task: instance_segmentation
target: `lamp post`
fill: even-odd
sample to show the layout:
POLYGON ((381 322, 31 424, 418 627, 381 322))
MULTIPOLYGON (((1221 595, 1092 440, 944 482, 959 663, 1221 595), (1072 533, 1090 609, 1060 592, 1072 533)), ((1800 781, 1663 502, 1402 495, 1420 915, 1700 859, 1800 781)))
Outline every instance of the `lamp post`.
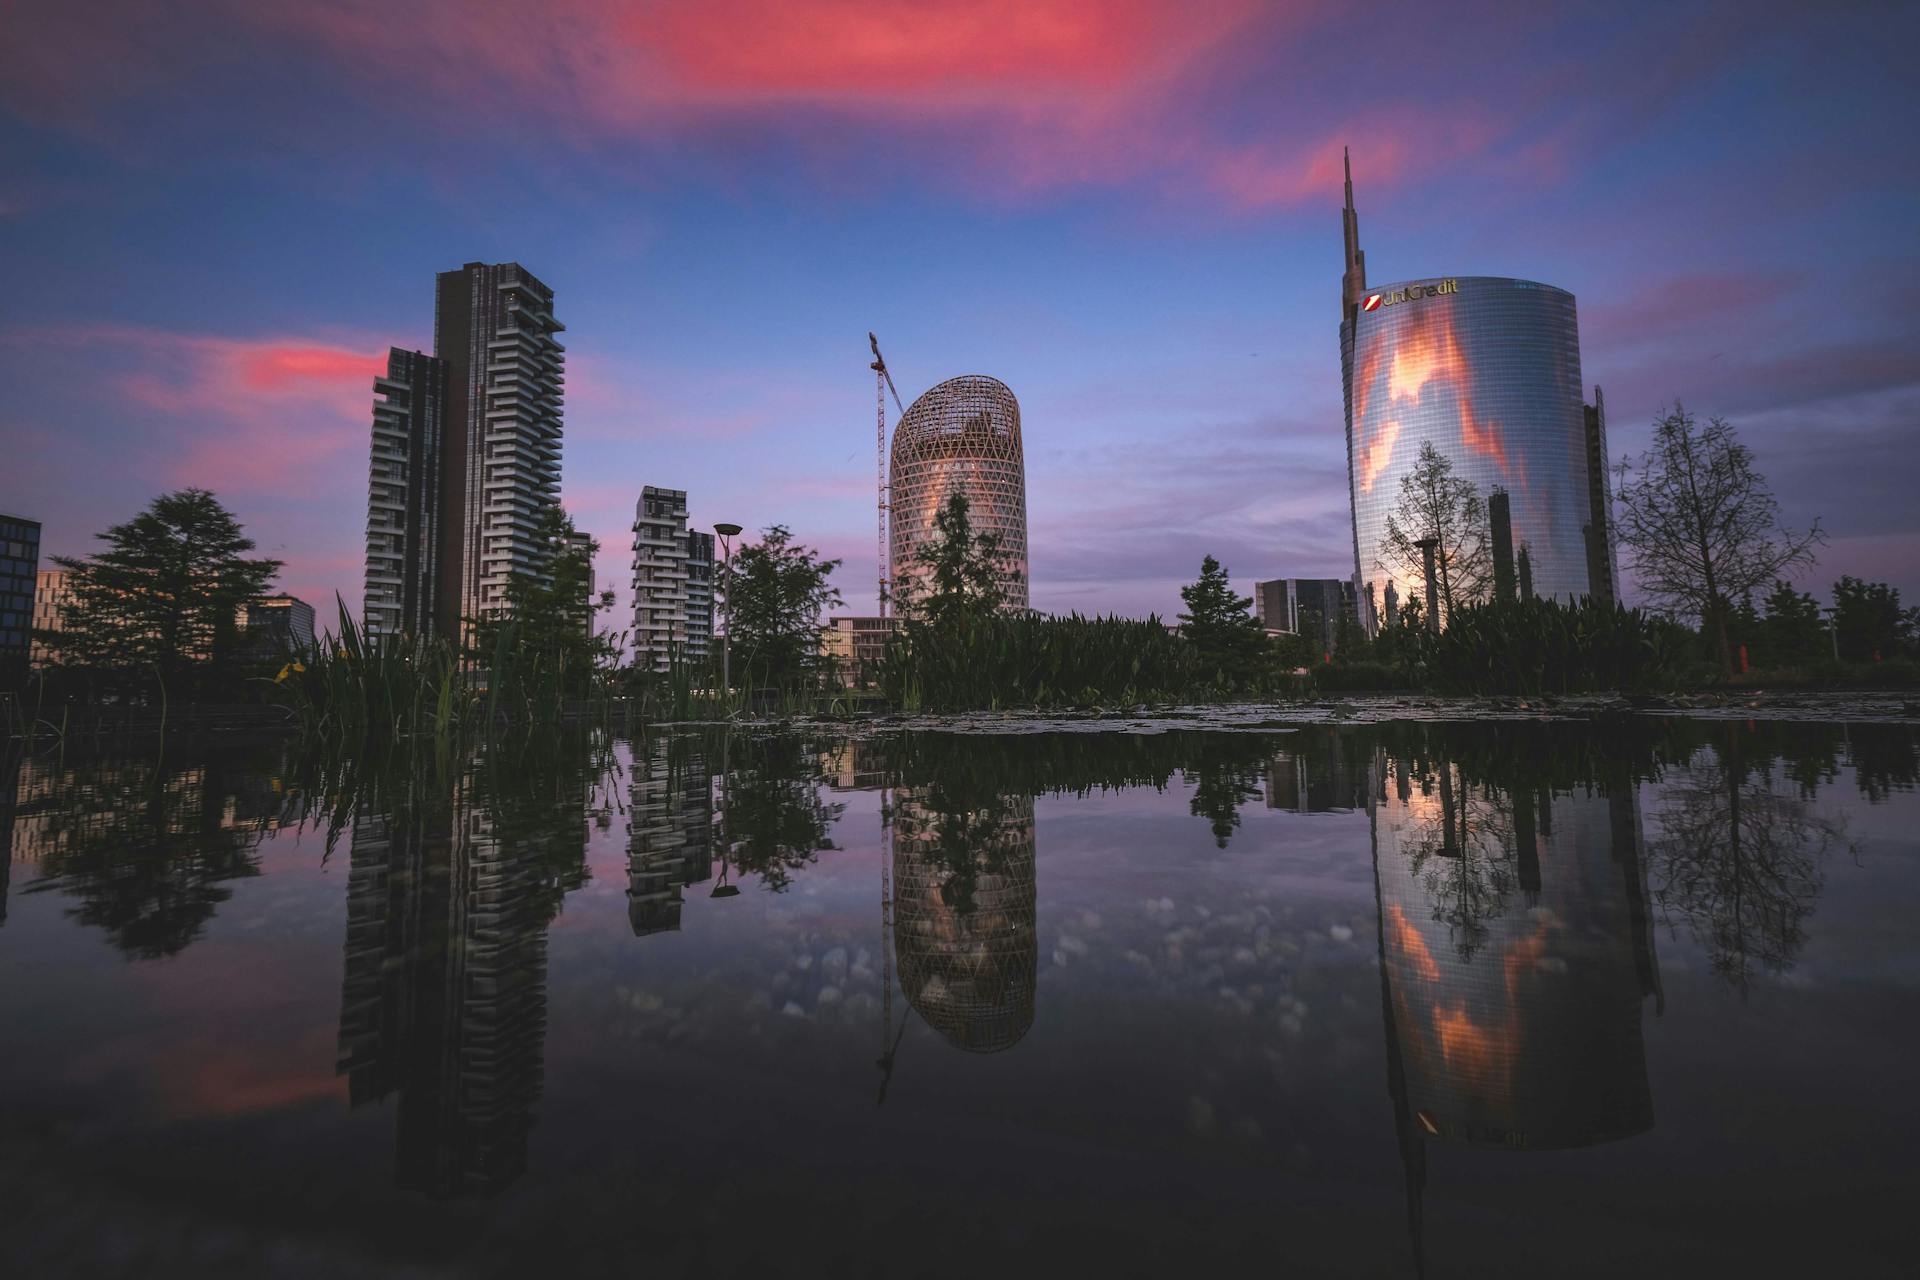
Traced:
POLYGON ((1830 606, 1821 609, 1827 616, 1827 620, 1832 648, 1833 659, 1837 666, 1840 661, 1840 654, 1837 635, 1837 616, 1839 611, 1837 607, 1830 606))
POLYGON ((730 538, 742 532, 742 526, 734 523, 715 523, 714 530, 721 537, 722 551, 722 581, 727 585, 724 598, 725 608, 724 615, 725 629, 722 634, 723 682, 723 696, 731 697, 730 668, 731 593, 730 564, 730 538))
POLYGON ((1438 599, 1435 577, 1436 573, 1436 549, 1439 542, 1438 538, 1428 537, 1416 541, 1415 545, 1421 549, 1423 556, 1428 629, 1435 631, 1439 630, 1438 599))

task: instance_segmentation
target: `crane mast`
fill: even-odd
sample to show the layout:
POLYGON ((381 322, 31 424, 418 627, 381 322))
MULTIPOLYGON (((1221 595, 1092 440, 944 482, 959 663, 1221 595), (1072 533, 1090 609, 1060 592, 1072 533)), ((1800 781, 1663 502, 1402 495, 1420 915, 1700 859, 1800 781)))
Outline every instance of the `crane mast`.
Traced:
POLYGON ((878 569, 877 612, 882 620, 887 616, 890 591, 888 537, 889 493, 887 475, 885 408, 888 392, 892 392, 896 406, 904 416, 898 395, 877 343, 877 337, 870 330, 869 339, 873 357, 870 367, 876 374, 876 427, 877 565, 878 569))

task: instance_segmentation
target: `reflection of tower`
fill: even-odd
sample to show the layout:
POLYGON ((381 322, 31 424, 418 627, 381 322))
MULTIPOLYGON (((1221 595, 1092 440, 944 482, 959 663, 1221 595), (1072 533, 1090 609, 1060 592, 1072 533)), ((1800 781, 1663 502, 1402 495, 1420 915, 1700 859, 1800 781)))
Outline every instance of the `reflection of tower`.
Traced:
POLYGON ((918 788, 897 792, 893 814, 893 938, 902 989, 916 1012, 958 1048, 981 1053, 1008 1049, 1024 1036, 1033 1021, 1037 970, 1037 898, 1034 802, 1029 796, 1001 796, 984 808, 943 808, 938 789, 918 788))
POLYGON ((1365 767, 1355 766, 1335 749, 1323 753, 1285 752, 1278 753, 1267 765, 1265 801, 1267 808, 1290 811, 1298 814, 1347 813, 1366 804, 1365 767))
POLYGON ((630 827, 628 915, 636 937, 679 928, 684 887, 710 879, 713 873, 713 815, 711 775, 702 756, 689 741, 659 738, 644 755, 635 752, 630 800, 630 827))
POLYGON ((350 1103, 356 1107, 399 1092, 397 1184, 437 1196, 491 1194, 511 1184, 525 1168, 527 1140, 541 1089, 546 1010, 546 932, 561 894, 578 883, 584 849, 583 798, 566 795, 508 818, 499 806, 483 803, 471 776, 437 795, 423 794, 425 782, 400 801, 356 814, 351 858, 339 1070, 349 1077, 350 1103))
POLYGON ((1571 1149, 1624 1138, 1650 1129, 1654 1121, 1641 1030, 1642 999, 1656 989, 1636 796, 1624 781, 1613 795, 1501 792, 1469 779, 1446 760, 1420 766, 1382 756, 1376 767, 1372 823, 1390 1085, 1407 1173, 1410 1220, 1418 1251, 1426 1140, 1505 1149, 1571 1149))
POLYGON ((25 767, 24 760, 0 752, 0 926, 6 922, 12 855, 14 818, 18 799, 20 774, 25 767))

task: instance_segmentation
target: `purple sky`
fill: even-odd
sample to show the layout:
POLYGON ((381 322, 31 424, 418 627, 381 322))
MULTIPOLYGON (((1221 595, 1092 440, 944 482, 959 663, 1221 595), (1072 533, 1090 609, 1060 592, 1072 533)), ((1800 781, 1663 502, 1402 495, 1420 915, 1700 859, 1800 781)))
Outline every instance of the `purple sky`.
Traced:
POLYGON ((995 374, 1021 398, 1027 452, 1033 603, 1041 609, 1170 614, 1206 552, 1226 562, 1243 592, 1255 578, 1351 572, 1337 338, 1340 146, 1353 146, 1363 242, 1376 282, 1442 274, 1512 274, 1558 284, 1578 296, 1586 380, 1606 387, 1615 454, 1639 450, 1657 408, 1674 397, 1738 423, 1795 525, 1820 515, 1832 537, 1810 586, 1851 571, 1920 596, 1920 129, 1920 7, 1909 5, 1448 5, 1198 2, 679 0, 516 5, 205 0, 192 6, 25 0, 0 12, 0 376, 0 509, 44 520, 47 553, 86 554, 94 533, 179 484, 214 488, 326 618, 336 589, 358 610, 372 377, 389 344, 430 348, 433 274, 471 260, 519 260, 555 289, 569 352, 564 494, 625 601, 628 521, 643 483, 687 488, 696 522, 782 523, 837 557, 849 607, 872 607, 873 391, 864 335, 876 329, 905 398, 960 372, 995 374))

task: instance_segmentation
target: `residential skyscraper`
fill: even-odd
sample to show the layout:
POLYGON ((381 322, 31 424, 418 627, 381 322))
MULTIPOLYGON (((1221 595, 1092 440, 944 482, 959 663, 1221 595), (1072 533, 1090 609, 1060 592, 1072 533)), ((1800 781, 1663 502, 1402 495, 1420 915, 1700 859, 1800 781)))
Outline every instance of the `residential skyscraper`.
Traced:
POLYGON ((1377 630, 1388 586, 1402 599, 1424 596, 1423 568, 1394 558, 1385 545, 1387 520, 1400 500, 1401 480, 1413 472, 1423 445, 1431 444, 1486 501, 1497 487, 1508 491, 1512 542, 1541 595, 1563 600, 1594 593, 1586 532, 1593 521, 1594 485, 1583 402, 1575 299, 1564 290, 1531 281, 1496 277, 1435 277, 1369 288, 1358 238, 1349 168, 1343 224, 1347 250, 1340 331, 1355 558, 1354 580, 1363 624, 1377 630))
POLYGON ((504 608, 507 582, 515 573, 541 577, 550 551, 538 537, 541 514, 559 495, 564 349, 555 336, 565 329, 553 316, 553 292, 518 264, 470 264, 436 276, 435 354, 391 349, 387 376, 377 379, 370 474, 365 618, 369 635, 461 635, 461 620, 496 615, 504 608))
POLYGON ((712 533, 692 530, 687 533, 686 632, 686 652, 691 659, 702 660, 711 652, 715 627, 715 539, 712 533))
POLYGON ((923 589, 916 555, 932 536, 933 521, 951 492, 967 495, 973 530, 1000 538, 999 582, 1008 608, 1026 609, 1029 602, 1027 519, 1020 410, 1012 391, 995 378, 971 374, 940 383, 917 398, 897 424, 891 444, 889 472, 889 552, 892 594, 901 612, 911 612, 913 597, 923 589))
MULTIPOLYGON (((671 654, 676 651, 688 657, 689 548, 687 496, 685 491, 646 486, 637 504, 634 522, 632 573, 634 662, 637 667, 664 674, 669 668, 671 654)), ((707 633, 711 635, 711 539, 705 546, 709 572, 707 633)))

